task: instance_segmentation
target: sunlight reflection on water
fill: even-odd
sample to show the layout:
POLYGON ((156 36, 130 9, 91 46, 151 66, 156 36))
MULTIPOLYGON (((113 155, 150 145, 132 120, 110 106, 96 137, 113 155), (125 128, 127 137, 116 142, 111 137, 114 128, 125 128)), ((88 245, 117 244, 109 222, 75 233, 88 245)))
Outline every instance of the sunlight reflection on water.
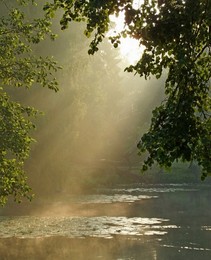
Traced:
POLYGON ((129 193, 138 192, 138 193, 142 192, 147 193, 164 193, 173 192, 184 191, 188 192, 193 191, 198 191, 198 189, 194 188, 189 188, 179 187, 179 185, 171 185, 168 187, 161 187, 163 186, 157 187, 140 187, 123 189, 125 188, 114 189, 113 191, 122 193, 129 193))
POLYGON ((157 198, 157 196, 140 195, 136 196, 132 195, 125 194, 127 195, 121 194, 107 195, 101 194, 99 195, 87 195, 78 197, 74 200, 72 201, 79 203, 87 204, 96 203, 111 203, 120 202, 124 202, 128 203, 129 202, 133 202, 145 199, 150 199, 157 198))
POLYGON ((14 216, 10 217, 7 215, 0 217, 0 255, 4 254, 3 259, 29 259, 34 249, 35 259, 43 259, 38 254, 46 250, 46 255, 53 252, 49 259, 72 259, 76 260, 111 259, 137 260, 141 259, 152 260, 186 259, 199 260, 207 260, 211 259, 210 241, 211 237, 211 228, 210 187, 193 185, 146 185, 139 184, 127 186, 120 185, 113 188, 97 190, 97 194, 79 196, 65 193, 54 202, 46 201, 41 204, 43 211, 34 211, 30 216, 23 211, 23 216, 14 216), (15 251, 8 257, 8 253, 13 246, 15 251), (29 258, 24 258, 27 251, 29 258), (17 258, 17 253, 22 256, 17 258), (86 256, 84 259, 84 251, 86 256))
POLYGON ((0 217, 0 227, 1 233, 0 237, 18 237, 27 238, 55 236, 78 237, 96 237, 111 238, 116 235, 139 236, 158 235, 162 235, 166 234, 168 229, 177 228, 177 226, 169 225, 162 225, 168 221, 167 219, 153 218, 147 218, 135 217, 131 218, 123 217, 108 217, 106 216, 96 217, 31 217, 0 217))
POLYGON ((211 226, 203 226, 202 225, 201 230, 211 231, 211 226))
POLYGON ((169 245, 166 244, 162 245, 162 247, 171 248, 177 248, 178 250, 182 249, 189 250, 204 251, 211 251, 211 249, 207 248, 198 247, 192 246, 181 246, 169 245))

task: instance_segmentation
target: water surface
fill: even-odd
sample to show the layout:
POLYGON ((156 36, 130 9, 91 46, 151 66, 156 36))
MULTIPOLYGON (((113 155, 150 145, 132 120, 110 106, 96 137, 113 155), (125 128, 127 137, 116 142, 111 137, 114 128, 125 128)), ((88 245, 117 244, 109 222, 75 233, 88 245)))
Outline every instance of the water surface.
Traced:
POLYGON ((141 259, 150 260, 189 259, 193 260, 197 259, 211 259, 211 187, 204 185, 147 185, 135 184, 137 185, 120 186, 110 189, 99 190, 96 194, 77 196, 66 194, 55 202, 36 203, 31 206, 22 205, 18 208, 11 210, 10 206, 1 211, 0 222, 0 259, 71 259, 75 260, 82 259, 141 259))

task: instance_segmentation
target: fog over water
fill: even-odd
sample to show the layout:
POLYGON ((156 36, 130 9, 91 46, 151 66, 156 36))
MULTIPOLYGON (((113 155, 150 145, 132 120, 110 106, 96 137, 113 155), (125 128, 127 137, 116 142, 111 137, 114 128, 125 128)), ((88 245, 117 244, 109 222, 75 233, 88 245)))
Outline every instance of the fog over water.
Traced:
POLYGON ((98 190, 98 194, 88 195, 75 195, 67 196, 57 203, 51 201, 26 205, 23 204, 15 208, 10 205, 1 211, 0 222, 0 251, 1 259, 103 259, 107 260, 116 259, 136 259, 157 260, 177 259, 208 260, 211 256, 211 248, 210 244, 211 234, 211 228, 210 185, 198 185, 170 184, 160 185, 129 184, 125 185, 117 185, 116 188, 98 190))
MULTIPOLYGON (((149 81, 123 71, 128 64, 128 60, 120 55, 120 51, 116 50, 106 41, 100 45, 100 50, 93 56, 87 55, 89 39, 83 37, 83 24, 73 24, 67 31, 61 32, 55 22, 54 29, 60 35, 55 42, 46 41, 34 51, 42 55, 53 55, 64 68, 57 73, 60 91, 55 93, 47 89, 34 88, 15 93, 14 98, 28 105, 34 106, 45 113, 36 119, 37 130, 33 134, 37 142, 33 144, 30 158, 26 165, 29 182, 36 196, 32 202, 24 201, 20 204, 16 204, 11 201, 4 208, 0 208, 0 259, 38 259, 64 259, 78 260, 83 259, 126 260, 175 260, 185 259, 198 260, 207 260, 211 258, 211 210, 210 201, 211 195, 209 182, 198 183, 198 169, 187 167, 194 176, 194 183, 170 183, 167 175, 163 185, 163 172, 155 168, 160 183, 153 183, 152 175, 140 176, 139 171, 143 158, 137 155, 137 143, 142 134, 148 129, 152 110, 164 99, 163 86, 164 79, 157 80, 152 77, 149 81)), ((177 170, 180 174, 184 169, 180 164, 177 170)))

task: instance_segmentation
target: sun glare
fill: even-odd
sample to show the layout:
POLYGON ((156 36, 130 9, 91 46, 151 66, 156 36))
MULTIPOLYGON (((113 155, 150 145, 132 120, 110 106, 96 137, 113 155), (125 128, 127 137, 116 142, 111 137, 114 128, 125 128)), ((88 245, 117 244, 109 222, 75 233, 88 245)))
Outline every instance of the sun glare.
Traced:
POLYGON ((121 39, 121 43, 119 47, 120 49, 120 53, 123 59, 124 57, 130 64, 134 64, 139 60, 142 53, 144 49, 139 43, 138 41, 132 38, 128 37, 127 38, 123 38, 121 39))
MULTIPOLYGON (((129 37, 123 38, 123 37, 120 39, 121 43, 119 46, 120 53, 121 57, 131 64, 135 64, 140 58, 142 53, 143 53, 144 47, 139 44, 138 40, 129 37)), ((124 12, 121 12, 117 18, 115 15, 110 16, 111 21, 115 24, 113 28, 109 31, 108 36, 111 36, 116 34, 117 33, 121 32, 124 28, 124 20, 125 16, 124 12)), ((143 2, 143 0, 134 0, 133 3, 133 7, 136 9, 140 7, 140 6, 143 2)))

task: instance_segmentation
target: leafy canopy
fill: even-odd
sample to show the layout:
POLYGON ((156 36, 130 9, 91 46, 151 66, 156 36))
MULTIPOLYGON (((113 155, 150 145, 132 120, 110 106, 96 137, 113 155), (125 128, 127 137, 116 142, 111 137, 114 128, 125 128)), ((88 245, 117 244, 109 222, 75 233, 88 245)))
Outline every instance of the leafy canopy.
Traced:
POLYGON ((138 7, 130 0, 110 0, 106 1, 98 0, 54 0, 54 3, 47 3, 44 8, 47 14, 53 16, 56 10, 63 9, 63 16, 61 20, 61 29, 66 29, 70 21, 85 22, 86 26, 85 35, 94 37, 90 44, 89 54, 93 54, 98 51, 99 45, 106 36, 111 24, 110 15, 118 15, 123 11, 125 15, 125 27, 123 31, 111 37, 110 40, 114 47, 118 47, 121 37, 129 36, 138 40, 145 49, 137 64, 129 66, 125 70, 148 78, 152 75, 159 78, 166 73, 165 89, 166 99, 154 110, 149 131, 143 135, 138 145, 140 154, 147 152, 148 156, 143 165, 144 172, 156 162, 162 167, 170 167, 174 161, 180 159, 184 161, 197 161, 202 168, 202 181, 211 171, 211 129, 210 108, 211 104, 210 97, 211 59, 211 0, 144 0, 142 5, 138 7))
POLYGON ((55 36, 51 32, 50 27, 51 23, 48 17, 34 19, 30 17, 26 18, 26 8, 34 8, 30 5, 27 6, 31 1, 6 1, 0 0, 0 9, 2 13, 0 19, 0 204, 4 205, 11 194, 17 202, 24 196, 30 199, 31 195, 24 169, 24 161, 28 158, 31 144, 34 140, 31 136, 31 132, 35 127, 32 119, 37 115, 37 111, 33 107, 25 106, 19 102, 14 100, 11 94, 15 92, 19 88, 28 88, 39 85, 58 91, 57 83, 52 73, 54 73, 58 68, 56 64, 51 58, 45 57, 41 57, 33 55, 34 46, 40 43, 48 34, 53 40, 55 36))

